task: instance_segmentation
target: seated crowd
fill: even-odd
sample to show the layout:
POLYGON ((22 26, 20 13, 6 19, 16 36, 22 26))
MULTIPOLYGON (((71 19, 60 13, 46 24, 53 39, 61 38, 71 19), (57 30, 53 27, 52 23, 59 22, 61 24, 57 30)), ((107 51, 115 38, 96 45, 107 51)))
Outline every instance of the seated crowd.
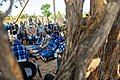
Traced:
POLYGON ((44 61, 46 62, 48 60, 52 58, 56 58, 58 66, 57 67, 57 71, 55 72, 58 72, 59 68, 61 55, 64 51, 65 45, 65 36, 61 35, 61 31, 62 33, 60 26, 57 24, 53 24, 51 23, 43 25, 40 21, 36 22, 35 22, 30 18, 28 22, 29 23, 27 26, 27 22, 20 22, 20 25, 13 23, 8 23, 4 25, 4 29, 8 34, 8 35, 12 49, 13 53, 17 60, 24 75, 24 79, 26 80, 30 80, 31 79, 35 76, 36 72, 36 66, 28 60, 32 57, 35 57, 35 55, 32 55, 37 53, 40 58, 44 61), (30 69, 24 69, 25 67, 29 67, 31 70, 31 72, 28 70, 30 69), (31 75, 24 72, 28 71, 30 72, 28 73, 32 73, 31 75))

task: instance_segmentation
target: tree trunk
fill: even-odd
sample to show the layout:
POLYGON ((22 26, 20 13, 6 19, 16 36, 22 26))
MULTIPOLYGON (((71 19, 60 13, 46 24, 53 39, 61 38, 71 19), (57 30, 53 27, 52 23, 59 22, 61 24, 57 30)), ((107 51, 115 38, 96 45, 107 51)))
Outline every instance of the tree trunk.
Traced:
POLYGON ((11 51, 10 48, 7 34, 4 32, 3 33, 2 25, 3 27, 2 23, 2 19, 0 22, 0 40, 1 38, 0 43, 0 69, 1 73, 3 76, 4 80, 23 80, 21 73, 21 72, 17 63, 13 56, 11 51))
POLYGON ((67 22, 66 25, 67 23, 66 27, 67 25, 67 41, 68 41, 66 46, 67 50, 66 53, 67 53, 64 58, 66 59, 64 60, 67 60, 71 54, 72 49, 70 49, 75 47, 75 46, 78 42, 77 41, 79 40, 80 36, 79 37, 81 28, 80 25, 81 27, 80 19, 82 19, 82 11, 84 0, 80 1, 74 1, 76 0, 69 1, 71 0, 65 0, 66 6, 66 12, 67 16, 66 14, 67 20, 66 18, 67 22))
POLYGON ((106 0, 90 0, 90 16, 88 16, 87 21, 87 25, 86 23, 87 28, 87 33, 90 33, 88 31, 92 31, 90 30, 95 28, 93 27, 97 27, 95 26, 100 23, 101 20, 103 15, 104 15, 105 9, 105 7, 106 5, 104 1, 106 0))
POLYGON ((92 16, 96 15, 96 16, 99 20, 101 16, 102 17, 105 7, 106 3, 104 2, 107 0, 91 0, 90 3, 90 15, 92 16))
POLYGON ((3 27, 3 21, 6 16, 8 16, 8 15, 11 11, 14 1, 15 0, 10 0, 10 4, 8 8, 5 13, 6 14, 1 14, 0 17, 0 79, 3 80, 23 80, 20 69, 15 59, 14 58, 10 49, 8 37, 6 33, 4 32, 3 27))
MULTIPOLYGON (((74 50, 76 46, 79 42, 81 31, 81 26, 80 28, 81 24, 80 19, 82 19, 82 12, 84 0, 78 1, 80 0, 65 0, 66 8, 66 14, 67 20, 66 18, 67 24, 66 22, 67 26, 66 24, 67 28, 67 32, 66 30, 67 40, 66 51, 63 58, 64 59, 63 64, 65 64, 68 60, 69 62, 68 58, 73 56, 72 53, 73 54, 76 54, 75 50, 74 50)), ((70 64, 67 64, 66 69, 62 74, 63 75, 59 75, 59 79, 58 78, 57 76, 56 80, 58 79, 59 80, 76 80, 79 79, 79 75, 75 75, 78 74, 79 74, 79 65, 77 64, 78 63, 73 61, 78 61, 80 60, 76 60, 76 58, 71 58, 74 59, 69 61, 72 61, 70 64), (71 68, 71 69, 68 68, 72 67, 71 68), (69 71, 66 70, 70 69, 69 70, 69 71)), ((85 77, 85 74, 82 73, 82 77, 84 75, 85 77)), ((74 57, 76 56, 74 55, 74 56, 74 57)), ((61 66, 63 66, 62 64, 61 66)))
POLYGON ((62 62, 60 70, 56 77, 56 80, 85 80, 85 76, 86 70, 90 62, 93 58, 94 55, 98 52, 100 48, 103 44, 106 39, 108 34, 110 31, 113 24, 116 19, 117 16, 120 9, 119 2, 117 1, 110 2, 108 3, 103 16, 102 17, 102 21, 87 35, 85 34, 81 35, 80 32, 81 28, 80 25, 80 18, 82 17, 78 17, 82 14, 81 13, 84 0, 77 1, 75 0, 65 0, 66 4, 67 24, 67 40, 66 51, 63 58, 63 62, 62 62))
POLYGON ((47 21, 49 24, 49 17, 47 17, 47 21))
POLYGON ((119 47, 120 43, 120 39, 118 39, 120 35, 119 36, 120 32, 120 11, 118 15, 118 16, 115 22, 114 23, 112 28, 108 36, 107 43, 104 44, 106 45, 104 45, 101 53, 99 54, 101 59, 101 63, 99 65, 90 75, 87 79, 88 80, 92 80, 90 79, 97 80, 104 80, 102 79, 107 80, 113 79, 118 80, 114 78, 117 78, 116 74, 117 72, 117 66, 119 62, 120 58, 119 55, 120 57, 119 53, 120 55, 119 50, 120 52, 120 45, 119 47))
POLYGON ((54 18, 54 23, 56 23, 56 7, 55 0, 53 0, 53 6, 54 18))
MULTIPOLYGON (((103 15, 104 15, 105 6, 106 6, 105 2, 104 1, 106 0, 90 0, 90 16, 88 17, 87 26, 87 27, 91 29, 92 28, 97 24, 99 24, 103 15)), ((89 30, 89 29, 88 28, 88 30, 89 30)))

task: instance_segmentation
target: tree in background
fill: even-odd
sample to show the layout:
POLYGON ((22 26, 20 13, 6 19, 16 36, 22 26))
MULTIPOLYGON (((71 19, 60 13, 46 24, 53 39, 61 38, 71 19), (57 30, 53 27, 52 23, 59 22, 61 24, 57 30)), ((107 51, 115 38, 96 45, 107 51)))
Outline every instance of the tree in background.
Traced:
POLYGON ((59 10, 56 14, 56 22, 58 22, 59 24, 63 24, 62 23, 64 19, 64 15, 61 14, 59 10))
POLYGON ((23 19, 27 18, 26 17, 26 15, 25 14, 21 14, 20 18, 23 19))
POLYGON ((38 17, 35 15, 31 15, 28 17, 33 18, 34 18, 34 19, 38 17))
POLYGON ((0 15, 4 14, 2 13, 4 12, 0 11, 0 15))
POLYGON ((50 7, 50 4, 44 4, 43 6, 42 4, 41 11, 42 9, 42 13, 46 18, 47 16, 47 20, 49 23, 49 18, 51 14, 50 9, 49 11, 50 7))
MULTIPOLYGON (((64 14, 63 16, 59 10, 56 14, 56 23, 57 23, 61 25, 64 19, 64 14)), ((55 17, 53 13, 50 17, 50 20, 54 20, 55 17)))

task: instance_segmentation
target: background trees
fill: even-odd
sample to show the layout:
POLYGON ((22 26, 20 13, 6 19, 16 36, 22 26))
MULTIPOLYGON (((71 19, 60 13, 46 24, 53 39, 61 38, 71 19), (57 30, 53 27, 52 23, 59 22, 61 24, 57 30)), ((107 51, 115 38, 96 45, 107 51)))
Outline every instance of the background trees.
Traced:
POLYGON ((41 11, 42 9, 42 14, 47 17, 47 21, 49 22, 49 17, 51 14, 50 9, 49 11, 50 7, 50 4, 44 4, 43 6, 42 4, 41 11))

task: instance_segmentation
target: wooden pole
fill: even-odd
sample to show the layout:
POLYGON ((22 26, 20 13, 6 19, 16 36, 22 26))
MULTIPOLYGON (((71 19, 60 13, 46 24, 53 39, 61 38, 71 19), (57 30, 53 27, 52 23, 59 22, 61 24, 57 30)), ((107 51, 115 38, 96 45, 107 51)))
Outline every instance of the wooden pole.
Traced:
POLYGON ((55 4, 55 0, 53 0, 53 5, 54 17, 54 23, 56 23, 56 9, 55 4))
POLYGON ((24 10, 29 1, 30 0, 27 0, 27 1, 24 6, 20 13, 15 22, 16 23, 24 10))

